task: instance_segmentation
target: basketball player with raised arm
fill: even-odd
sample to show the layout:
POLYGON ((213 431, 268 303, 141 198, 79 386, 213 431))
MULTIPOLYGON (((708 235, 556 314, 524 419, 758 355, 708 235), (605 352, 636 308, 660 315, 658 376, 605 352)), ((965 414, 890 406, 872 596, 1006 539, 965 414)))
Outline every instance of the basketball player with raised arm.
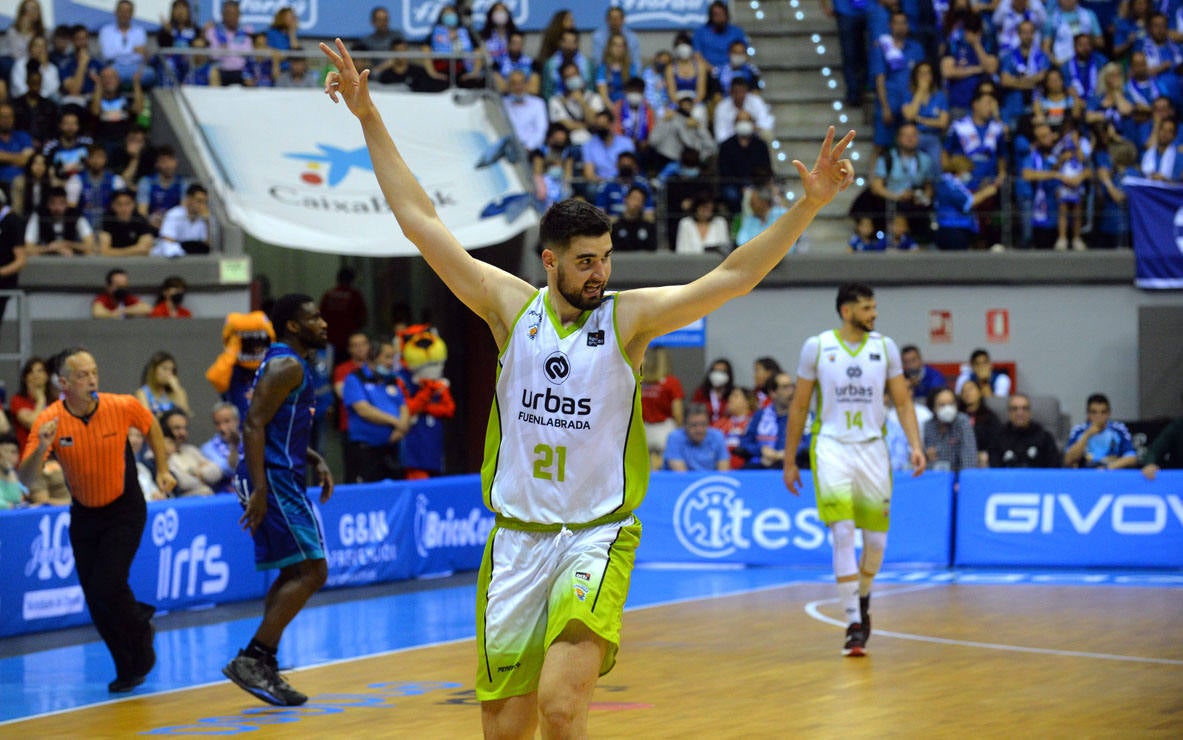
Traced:
MULTIPOLYGON (((817 406, 812 429, 810 456, 819 516, 832 532, 833 563, 840 601, 848 625, 842 655, 863 657, 871 631, 870 588, 883 560, 890 517, 892 478, 884 430, 886 419, 883 392, 890 392, 909 444, 913 475, 920 475, 926 466, 910 389, 904 377, 899 349, 892 339, 874 331, 877 308, 872 288, 859 282, 841 286, 835 303, 843 325, 807 339, 801 351, 796 392, 789 415, 785 449, 795 449, 800 442, 811 403, 816 396, 817 406), (855 558, 855 527, 863 530, 862 560, 855 558)), ((793 455, 786 455, 784 465, 785 486, 796 496, 800 489, 800 474, 793 455)))
POLYGON ((476 688, 487 738, 530 738, 540 729, 543 737, 586 737, 589 706, 598 676, 610 670, 616 660, 623 610, 641 527, 632 513, 646 494, 649 464, 640 410, 640 371, 648 343, 749 292, 779 263, 820 209, 853 180, 853 165, 841 156, 855 136, 853 130, 835 144, 831 127, 812 170, 795 161, 805 192, 788 213, 705 275, 689 284, 607 293, 612 251, 609 219, 588 203, 569 199, 556 204, 543 216, 540 228, 547 285, 540 289, 469 254, 446 228, 388 133, 368 90, 369 69, 359 73, 341 40, 320 47, 338 69, 326 76, 325 91, 335 103, 341 99, 360 122, 378 183, 402 230, 453 293, 488 324, 499 350, 495 396, 488 424, 482 482, 485 503, 498 515, 479 572, 477 614, 478 667, 476 688))

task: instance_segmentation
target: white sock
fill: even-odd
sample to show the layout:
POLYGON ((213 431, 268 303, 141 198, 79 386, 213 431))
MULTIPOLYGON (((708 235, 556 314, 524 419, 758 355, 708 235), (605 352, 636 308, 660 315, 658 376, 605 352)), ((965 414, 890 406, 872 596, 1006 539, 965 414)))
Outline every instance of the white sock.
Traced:
POLYGON ((842 606, 847 624, 852 624, 860 622, 861 618, 859 608, 859 584, 858 580, 852 578, 851 580, 838 582, 837 587, 839 598, 839 602, 842 606))
POLYGON ((880 569, 883 561, 887 536, 887 532, 880 532, 863 530, 863 548, 859 566, 859 596, 866 596, 870 594, 872 583, 880 569))

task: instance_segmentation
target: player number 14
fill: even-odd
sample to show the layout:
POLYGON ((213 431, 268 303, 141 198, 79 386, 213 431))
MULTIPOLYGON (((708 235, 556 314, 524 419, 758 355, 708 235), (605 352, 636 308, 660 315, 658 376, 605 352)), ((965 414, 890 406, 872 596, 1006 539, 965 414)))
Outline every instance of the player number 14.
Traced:
POLYGON ((561 482, 565 481, 565 460, 567 451, 565 446, 552 447, 544 444, 539 444, 534 447, 534 452, 537 457, 534 462, 534 470, 533 477, 540 479, 561 482))
POLYGON ((848 430, 854 428, 863 429, 863 424, 862 415, 861 411, 852 414, 850 411, 845 411, 846 427, 848 430))

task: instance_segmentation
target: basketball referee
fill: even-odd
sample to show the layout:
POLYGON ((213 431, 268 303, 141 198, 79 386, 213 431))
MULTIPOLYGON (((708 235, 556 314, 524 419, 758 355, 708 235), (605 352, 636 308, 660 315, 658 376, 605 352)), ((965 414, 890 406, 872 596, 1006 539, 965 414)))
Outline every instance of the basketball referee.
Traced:
POLYGON ((70 534, 78 579, 96 628, 111 653, 116 669, 116 678, 107 685, 111 693, 125 693, 140 685, 155 665, 153 607, 136 600, 127 580, 145 527, 147 511, 128 439, 128 429, 134 426, 144 434, 156 458, 156 485, 166 493, 176 485, 167 467, 168 455, 160 426, 151 413, 132 396, 98 393, 98 369, 94 357, 82 348, 72 348, 57 357, 63 397, 42 411, 32 425, 18 472, 21 482, 30 487, 50 452, 60 463, 72 496, 70 534))

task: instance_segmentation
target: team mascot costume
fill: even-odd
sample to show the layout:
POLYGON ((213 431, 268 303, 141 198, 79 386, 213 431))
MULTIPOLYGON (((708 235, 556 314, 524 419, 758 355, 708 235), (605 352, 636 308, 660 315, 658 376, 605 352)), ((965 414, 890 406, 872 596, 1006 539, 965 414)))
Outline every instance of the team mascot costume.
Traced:
POLYGON ((447 354, 446 344, 429 324, 418 324, 400 331, 398 337, 403 367, 402 374, 407 393, 409 411, 412 417, 410 430, 402 441, 402 456, 407 480, 425 479, 442 473, 444 465, 442 420, 454 416, 455 406, 448 380, 442 376, 447 354))
POLYGON ((245 420, 250 399, 248 395, 254 375, 268 348, 275 339, 275 332, 269 319, 263 311, 255 311, 248 313, 228 313, 222 332, 223 350, 206 372, 206 378, 221 395, 222 399, 234 404, 238 408, 240 420, 245 420))

